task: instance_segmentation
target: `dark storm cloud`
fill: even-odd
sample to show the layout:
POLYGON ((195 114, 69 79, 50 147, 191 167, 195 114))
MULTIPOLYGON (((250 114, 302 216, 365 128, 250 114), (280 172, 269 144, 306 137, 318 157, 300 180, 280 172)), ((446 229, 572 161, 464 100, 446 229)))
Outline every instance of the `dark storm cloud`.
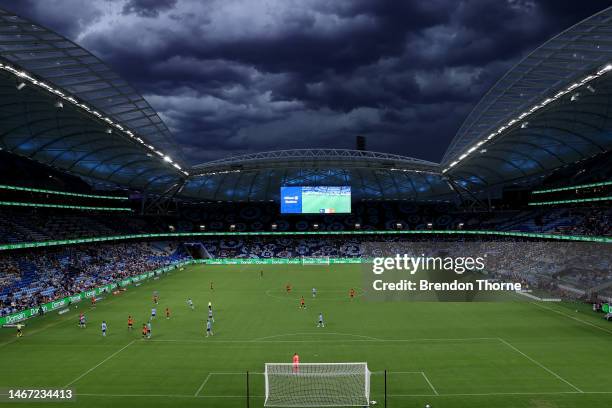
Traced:
POLYGON ((126 15, 131 14, 135 14, 141 17, 152 18, 158 17, 160 12, 171 10, 176 6, 178 0, 129 0, 123 5, 122 14, 126 15))
POLYGON ((601 1, 509 0, 440 0, 418 1, 375 0, 106 0, 94 2, 86 0, 23 0, 19 2, 0 0, 1 5, 62 33, 102 58, 143 93, 174 133, 192 163, 232 154, 283 148, 326 147, 353 148, 355 134, 367 135, 369 149, 405 154, 437 162, 464 119, 483 94, 515 63, 550 37, 609 5, 601 1))

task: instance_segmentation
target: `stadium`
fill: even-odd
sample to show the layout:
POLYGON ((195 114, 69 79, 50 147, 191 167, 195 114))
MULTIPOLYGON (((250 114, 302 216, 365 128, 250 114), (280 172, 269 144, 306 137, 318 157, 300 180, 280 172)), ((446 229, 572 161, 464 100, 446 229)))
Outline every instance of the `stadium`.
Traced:
POLYGON ((466 116, 438 162, 407 156, 398 151, 369 151, 360 135, 354 148, 310 147, 242 152, 193 164, 167 119, 101 57, 46 26, 7 9, 0 9, 0 348, 4 368, 0 374, 0 401, 7 406, 90 407, 469 407, 600 408, 612 406, 612 387, 606 378, 612 362, 612 84, 612 8, 607 8, 565 29, 531 51, 496 80, 466 116))

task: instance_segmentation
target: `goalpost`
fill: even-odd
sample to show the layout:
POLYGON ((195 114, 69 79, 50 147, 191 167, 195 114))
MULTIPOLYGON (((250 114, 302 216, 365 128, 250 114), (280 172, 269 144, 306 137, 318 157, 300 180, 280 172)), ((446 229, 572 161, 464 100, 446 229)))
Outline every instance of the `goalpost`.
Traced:
POLYGON ((365 407, 370 405, 370 372, 366 363, 302 363, 296 367, 291 363, 265 363, 265 407, 321 407, 354 406, 365 407))
POLYGON ((317 257, 313 256, 308 257, 306 256, 302 256, 301 259, 301 263, 303 266, 316 265, 330 265, 330 257, 328 256, 321 256, 317 257))

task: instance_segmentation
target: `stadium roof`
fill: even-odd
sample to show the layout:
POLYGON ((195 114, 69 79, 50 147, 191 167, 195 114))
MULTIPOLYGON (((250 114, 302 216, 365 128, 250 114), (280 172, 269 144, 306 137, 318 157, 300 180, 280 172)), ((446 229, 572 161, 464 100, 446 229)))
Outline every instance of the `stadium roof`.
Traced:
POLYGON ((442 200, 453 196, 448 180, 473 192, 515 181, 543 175, 555 169, 608 150, 612 147, 612 112, 609 108, 612 90, 612 7, 570 28, 538 48, 513 68, 487 93, 470 114, 449 147, 441 164, 391 154, 337 149, 304 149, 257 153, 207 162, 188 169, 182 169, 180 148, 175 144, 169 131, 157 114, 133 88, 92 54, 54 32, 0 9, 0 148, 77 175, 94 184, 106 183, 154 193, 173 191, 183 197, 216 201, 263 201, 279 199, 278 185, 352 185, 355 197, 362 199, 442 200))
POLYGON ((252 154, 227 158, 202 164, 191 169, 192 174, 181 194, 202 199, 222 201, 260 201, 277 200, 280 194, 279 185, 350 185, 356 198, 365 200, 384 199, 423 200, 448 198, 454 193, 442 175, 438 164, 422 160, 391 154, 354 150, 332 149, 297 149, 252 154))
POLYGON ((157 114, 133 88, 92 54, 52 31, 0 9, 0 103, 2 107, 0 129, 0 145, 3 149, 70 172, 91 180, 106 181, 134 188, 161 191, 187 174, 176 161, 181 154, 169 131, 157 114))
POLYGON ((443 170, 469 188, 476 188, 542 173, 610 149, 612 142, 609 117, 610 74, 612 59, 612 8, 608 8, 564 31, 532 52, 502 77, 479 102, 462 125, 442 159, 443 170))

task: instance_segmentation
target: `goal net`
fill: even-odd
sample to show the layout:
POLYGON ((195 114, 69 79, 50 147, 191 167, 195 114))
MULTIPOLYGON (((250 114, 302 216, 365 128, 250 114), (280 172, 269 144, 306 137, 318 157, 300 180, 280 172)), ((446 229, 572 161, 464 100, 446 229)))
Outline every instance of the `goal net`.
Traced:
POLYGON ((300 407, 369 406, 370 388, 370 372, 366 363, 320 363, 300 364, 296 367, 291 363, 265 363, 265 407, 300 407))
POLYGON ((330 257, 328 256, 312 257, 307 257, 303 256, 302 255, 301 260, 302 265, 329 265, 330 263, 330 257))

